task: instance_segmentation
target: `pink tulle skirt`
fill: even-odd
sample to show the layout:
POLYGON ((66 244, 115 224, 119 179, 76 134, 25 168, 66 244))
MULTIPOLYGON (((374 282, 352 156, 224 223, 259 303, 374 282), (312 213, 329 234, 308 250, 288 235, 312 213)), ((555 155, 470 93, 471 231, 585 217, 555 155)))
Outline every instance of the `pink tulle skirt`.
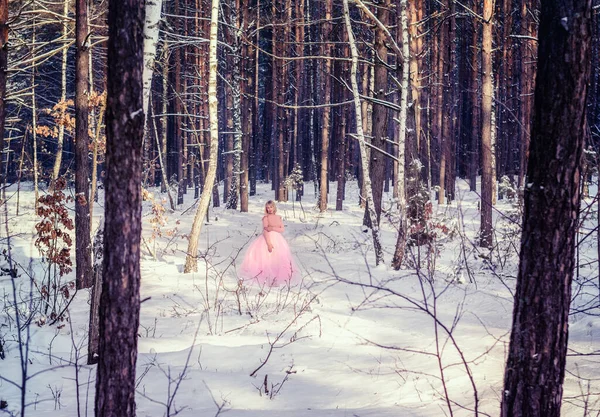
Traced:
POLYGON ((268 233, 270 240, 273 246, 272 252, 269 252, 265 238, 261 233, 249 246, 246 252, 241 266, 239 272, 239 277, 244 280, 254 280, 260 284, 277 285, 282 282, 295 280, 299 276, 299 271, 293 259, 289 246, 281 233, 273 231, 268 233))

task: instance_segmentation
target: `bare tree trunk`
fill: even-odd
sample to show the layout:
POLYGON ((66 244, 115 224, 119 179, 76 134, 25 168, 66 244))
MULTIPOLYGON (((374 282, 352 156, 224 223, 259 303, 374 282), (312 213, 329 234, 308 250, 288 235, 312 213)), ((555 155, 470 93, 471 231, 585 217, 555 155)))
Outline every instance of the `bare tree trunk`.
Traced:
MULTIPOLYGON (((37 213, 39 194, 39 185, 38 187, 39 179, 38 159, 37 144, 37 113, 36 90, 36 70, 35 65, 33 63, 31 84, 32 86, 32 132, 33 164, 34 193, 35 197, 35 204, 34 202, 35 212, 37 213)), ((36 45, 36 19, 34 18, 32 22, 32 44, 36 45)), ((4 96, 0 94, 0 107, 4 107, 4 96)), ((4 123, 4 117, 2 116, 2 112, 0 109, 0 124, 4 123)), ((2 156, 0 155, 0 172, 2 169, 2 156)), ((3 127, 0 131, 0 136, 3 136, 3 127)), ((1 78, 2 66, 0 63, 0 76, 1 78)), ((2 176, 0 173, 0 187, 2 184, 1 180, 2 176)), ((3 145, 0 145, 0 154, 3 147, 3 145)))
MULTIPOLYGON (((412 58, 410 54, 407 8, 408 0, 400 0, 398 6, 400 25, 402 36, 402 74, 400 107, 398 129, 398 168, 396 180, 394 187, 397 191, 399 216, 398 235, 392 265, 395 270, 399 270, 402 264, 405 250, 407 225, 406 210, 405 169, 406 130, 407 120, 408 100, 409 84, 410 66, 412 58)), ((414 133, 418 136, 417 132, 414 133)))
POLYGON ((230 190, 226 207, 232 209, 237 209, 240 192, 241 159, 242 157, 242 125, 241 102, 241 37, 241 30, 238 5, 236 0, 231 0, 231 23, 233 35, 233 48, 232 89, 233 109, 232 107, 233 130, 233 170, 230 190))
POLYGON ((144 1, 140 0, 110 0, 108 18, 109 31, 108 50, 106 131, 107 135, 106 170, 105 243, 102 290, 99 323, 100 334, 99 359, 96 382, 95 415, 99 417, 135 416, 135 395, 138 329, 139 325, 140 294, 141 183, 142 149, 144 130, 143 97, 143 53, 144 1))
MULTIPOLYGON (((412 89, 412 100, 415 107, 416 139, 417 156, 419 153, 421 142, 421 114, 420 109, 421 105, 419 88, 421 84, 420 80, 418 55, 420 50, 419 46, 418 27, 419 22, 418 13, 419 2, 417 0, 409 1, 410 19, 410 24, 408 28, 410 39, 410 46, 409 50, 410 56, 410 85, 412 89)), ((403 42, 408 42, 407 38, 403 36, 403 42)), ((402 1, 398 4, 402 7, 402 1)), ((407 54, 405 54, 405 60, 407 54)))
POLYGON ((97 184, 98 152, 98 146, 100 139, 100 134, 102 126, 106 108, 106 101, 101 105, 99 114, 98 123, 96 127, 95 136, 93 142, 92 170, 91 179, 91 185, 89 210, 90 223, 93 219, 93 213, 94 203, 97 199, 96 195, 97 191, 97 184))
MULTIPOLYGON (((248 94, 253 90, 253 76, 250 69, 251 65, 251 57, 253 53, 250 46, 246 43, 242 43, 240 60, 242 64, 242 72, 240 76, 242 86, 240 107, 242 115, 242 120, 240 129, 246 131, 241 136, 240 187, 240 212, 248 212, 249 186, 249 178, 250 142, 253 135, 253 113, 252 104, 253 100, 247 98, 248 94)), ((243 7, 242 12, 241 30, 244 34, 248 31, 249 17, 249 7, 243 7)), ((240 0, 237 0, 237 5, 239 11, 240 7, 240 0)))
POLYGON ((483 14, 484 20, 483 24, 482 47, 482 120, 483 118, 481 151, 482 155, 481 207, 480 246, 488 248, 492 248, 492 192, 493 176, 492 164, 493 160, 492 155, 492 103, 493 91, 492 68, 492 21, 493 5, 492 0, 484 0, 483 7, 483 14))
POLYGON ((91 230, 89 212, 89 165, 88 161, 89 139, 88 129, 89 101, 89 57, 88 28, 88 5, 87 0, 76 0, 76 76, 75 108, 76 128, 75 133, 76 141, 75 164, 76 168, 75 179, 75 190, 76 194, 75 209, 76 259, 76 284, 78 289, 87 288, 93 286, 91 256, 91 230))
MULTIPOLYGON (((231 85, 231 76, 223 74, 223 78, 227 77, 228 81, 222 83, 225 91, 225 108, 221 110, 226 120, 225 133, 224 132, 225 140, 224 138, 225 151, 223 154, 225 162, 225 172, 223 182, 223 200, 227 208, 228 206, 228 201, 231 190, 232 179, 234 174, 233 161, 234 157, 233 152, 233 119, 232 114, 233 102, 232 97, 233 93, 228 91, 231 85)), ((231 64, 227 63, 228 67, 231 64)))
POLYGON ((532 105, 533 101, 532 97, 535 86, 534 72, 535 72, 536 53, 535 53, 537 42, 531 40, 536 38, 536 33, 531 22, 534 8, 538 1, 533 2, 525 0, 521 0, 520 4, 521 10, 521 35, 520 58, 522 69, 521 68, 520 80, 521 138, 521 155, 518 185, 522 187, 527 167, 531 127, 532 105))
MULTIPOLYGON (((184 198, 184 175, 183 171, 184 157, 184 133, 182 127, 183 118, 182 114, 184 95, 183 83, 181 78, 182 74, 182 47, 176 47, 174 51, 174 63, 175 71, 174 78, 175 84, 173 87, 174 95, 173 99, 174 121, 174 135, 175 144, 174 148, 177 153, 175 160, 177 165, 177 185, 178 183, 177 205, 183 204, 184 198)), ((180 0, 175 0, 174 4, 175 12, 175 19, 174 26, 176 33, 181 33, 181 24, 180 26, 181 15, 180 0)))
MULTIPOLYGON (((365 100, 361 104, 361 120, 364 131, 366 137, 365 140, 371 137, 371 127, 370 129, 371 120, 372 106, 369 101, 365 100)), ((371 96, 373 89, 371 88, 372 84, 372 71, 370 66, 363 64, 362 78, 361 80, 362 92, 364 96, 372 97, 371 96)), ((360 194, 360 208, 366 208, 366 192, 364 184, 364 179, 365 173, 362 169, 362 164, 359 168, 360 185, 361 189, 360 194)), ((370 152, 368 147, 367 150, 367 158, 370 158, 370 152)))
POLYGON ((219 0, 212 0, 209 54, 209 75, 208 90, 209 112, 210 134, 211 138, 210 145, 210 159, 204 186, 198 208, 195 215, 190 235, 184 270, 186 274, 197 270, 197 262, 198 242, 203 222, 207 212, 211 196, 216 175, 218 152, 218 139, 217 76, 217 46, 218 30, 219 0))
MULTIPOLYGON (((328 183, 329 147, 331 117, 331 108, 328 106, 323 109, 323 114, 321 146, 321 164, 319 209, 321 213, 327 210, 328 183)), ((323 56, 331 56, 332 49, 330 45, 332 29, 331 26, 332 0, 325 0, 325 16, 323 32, 323 56)), ((329 104, 331 101, 331 60, 326 58, 324 73, 324 104, 329 104)))
POLYGON ((251 162, 249 163, 251 172, 249 174, 250 190, 249 195, 256 195, 256 186, 258 171, 259 142, 258 139, 260 131, 259 98, 259 90, 260 86, 259 82, 260 66, 260 49, 258 46, 260 41, 261 33, 260 15, 261 1, 257 0, 256 3, 256 31, 255 29, 256 35, 254 42, 256 46, 254 49, 254 66, 253 70, 254 90, 254 99, 252 105, 252 136, 250 140, 251 155, 249 155, 251 162))
MULTIPOLYGON (((445 203, 446 189, 446 170, 449 127, 447 115, 447 102, 448 98, 447 75, 446 69, 448 60, 447 54, 448 50, 448 27, 449 21, 444 18, 439 29, 439 41, 437 49, 437 88, 438 94, 436 95, 438 105, 436 113, 437 141, 439 148, 440 156, 439 169, 439 181, 438 202, 440 206, 445 203)), ((441 6, 446 8, 446 5, 441 6)))
MULTIPOLYGON (((53 170, 52 179, 54 181, 59 177, 62 161, 62 157, 64 142, 65 125, 62 122, 59 126, 59 130, 58 134, 56 156, 53 170)), ((67 65, 68 49, 64 48, 62 52, 62 57, 61 100, 62 104, 66 102, 67 76, 67 65)), ((63 17, 64 15, 62 37, 65 42, 68 35, 68 23, 67 23, 69 7, 69 0, 64 0, 63 7, 63 17)))
MULTIPOLYGON (((383 186, 385 175, 385 162, 386 158, 379 150, 386 150, 386 143, 388 120, 388 112, 387 108, 380 104, 373 105, 372 122, 372 145, 369 168, 369 173, 373 188, 373 201, 375 210, 377 215, 376 220, 379 225, 382 208, 383 186)), ((388 81, 387 60, 388 53, 386 43, 386 34, 378 25, 375 30, 374 53, 375 51, 374 82, 374 97, 379 100, 385 101, 387 92, 388 81)), ((377 18, 384 26, 388 26, 389 14, 388 9, 390 8, 391 0, 383 0, 377 10, 377 18)))
POLYGON ((583 166, 582 156, 585 144, 586 102, 590 70, 589 65, 591 54, 591 0, 568 2, 560 0, 544 0, 541 6, 539 34, 539 53, 530 153, 524 197, 525 207, 511 337, 505 373, 501 412, 502 417, 560 417, 568 338, 568 325, 572 281, 575 262, 581 193, 580 183, 583 166))
POLYGON ((93 287, 91 292, 90 311, 89 325, 88 348, 87 364, 90 365, 98 363, 99 357, 99 344, 100 332, 99 328, 100 312, 100 300, 102 292, 103 278, 102 280, 103 270, 104 236, 104 228, 102 224, 98 228, 95 235, 93 246, 93 287))
POLYGON ((144 70, 143 75, 144 113, 147 120, 148 117, 148 111, 153 74, 159 34, 159 25, 161 17, 162 4, 162 0, 146 0, 145 4, 146 14, 144 25, 144 70))
MULTIPOLYGON (((168 192, 170 200, 172 200, 170 196, 169 169, 170 159, 167 155, 168 133, 168 90, 169 68, 169 62, 168 43, 167 39, 163 39, 162 62, 162 101, 161 134, 161 143, 162 155, 165 157, 160 169, 163 171, 161 189, 162 192, 168 192)), ((172 207, 170 208, 174 209, 173 205, 171 202, 172 207)))
POLYGON ((370 219, 376 261, 377 265, 384 263, 383 252, 381 245, 379 225, 377 221, 377 214, 374 207, 373 196, 373 192, 369 175, 368 161, 366 151, 365 138, 362 125, 361 105, 357 79, 358 53, 354 36, 351 25, 348 0, 343 0, 344 12, 344 17, 352 56, 351 81, 356 118, 356 125, 361 157, 361 164, 363 168, 364 176, 364 184, 366 192, 367 208, 368 215, 370 219))
MULTIPOLYGON (((8 0, 0 0, 0 188, 3 189, 5 181, 4 174, 5 170, 4 163, 4 139, 5 131, 6 109, 6 92, 7 78, 8 56, 8 37, 9 33, 8 26, 8 0)), ((3 193, 0 197, 0 202, 3 202, 3 193)))

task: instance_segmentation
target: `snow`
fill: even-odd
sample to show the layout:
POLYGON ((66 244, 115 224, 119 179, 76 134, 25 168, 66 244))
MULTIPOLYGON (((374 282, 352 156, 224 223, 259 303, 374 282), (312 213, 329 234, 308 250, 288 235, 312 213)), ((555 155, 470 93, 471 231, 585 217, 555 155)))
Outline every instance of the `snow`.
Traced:
MULTIPOLYGON (((144 237, 155 256, 142 244, 141 322, 139 333, 137 416, 192 416, 225 414, 244 417, 439 416, 448 414, 436 351, 441 354, 445 383, 455 416, 473 415, 474 391, 462 355, 476 384, 480 412, 498 415, 505 359, 512 317, 512 297, 518 259, 518 225, 509 219, 518 217, 518 208, 511 202, 499 200, 494 216, 499 245, 491 252, 475 247, 479 225, 478 197, 460 180, 456 203, 439 207, 434 204, 434 222, 448 226, 449 234, 440 233, 435 245, 410 249, 405 267, 398 272, 389 267, 396 239, 392 197, 387 195, 381 229, 386 265, 375 266, 371 232, 363 230, 356 182, 348 182, 344 210, 318 213, 312 184, 306 184, 302 204, 294 201, 277 204, 286 226, 285 235, 301 268, 304 280, 299 285, 264 288, 250 285, 239 288, 234 267, 241 263, 244 247, 259 233, 263 204, 274 196, 269 184, 258 184, 258 195, 250 197, 250 213, 211 207, 200 240, 199 273, 182 274, 187 240, 194 214, 193 190, 186 195, 185 205, 174 212, 165 211, 165 224, 152 222, 151 201, 144 202, 144 237), (451 340, 444 329, 452 331, 451 340)), ((68 311, 69 319, 54 326, 30 324, 29 362, 26 392, 27 416, 93 416, 95 367, 86 365, 89 291, 78 291, 68 311), (79 412, 75 380, 79 380, 79 412)), ((595 233, 580 248, 581 269, 574 290, 574 306, 595 305, 593 310, 571 314, 570 337, 571 352, 592 353, 600 350, 600 322, 598 318, 597 249, 595 233)), ((21 184, 19 217, 15 217, 17 198, 8 198, 8 219, 13 257, 23 268, 15 282, 20 300, 29 299, 30 283, 26 272, 40 278, 45 268, 33 243, 34 222, 32 186, 21 184)), ((20 390, 8 381, 22 383, 10 276, 0 275, 0 340, 5 343, 6 358, 0 361, 0 399, 8 402, 8 412, 20 412, 20 390)), ((573 356, 568 359, 563 411, 564 416, 581 416, 589 381, 576 379, 576 375, 591 379, 589 392, 597 392, 600 369, 594 356, 573 356)), ((102 203, 96 203, 92 225, 96 228, 102 216, 102 203)), ((600 409, 596 396, 589 399, 589 408, 600 409)), ((330 208, 335 201, 336 186, 330 186, 330 208)), ((24 319, 30 306, 18 301, 24 319)), ((3 225, 0 240, 6 249, 6 232, 3 225)), ((152 190, 155 199, 163 198, 158 190, 152 190)), ((588 226, 592 229, 597 221, 590 217, 588 226)), ((73 272, 62 281, 75 279, 73 272)))

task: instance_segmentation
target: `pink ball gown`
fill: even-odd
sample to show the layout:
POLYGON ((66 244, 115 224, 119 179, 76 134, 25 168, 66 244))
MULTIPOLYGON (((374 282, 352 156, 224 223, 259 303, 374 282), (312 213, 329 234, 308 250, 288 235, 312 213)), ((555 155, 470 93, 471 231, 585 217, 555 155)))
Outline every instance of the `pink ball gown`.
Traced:
POLYGON ((278 285, 283 282, 288 281, 292 281, 298 277, 299 271, 294 261, 288 244, 281 233, 274 231, 267 232, 273 247, 272 252, 269 252, 265 238, 262 233, 250 244, 247 250, 242 264, 240 268, 239 277, 244 280, 253 280, 262 285, 278 285))

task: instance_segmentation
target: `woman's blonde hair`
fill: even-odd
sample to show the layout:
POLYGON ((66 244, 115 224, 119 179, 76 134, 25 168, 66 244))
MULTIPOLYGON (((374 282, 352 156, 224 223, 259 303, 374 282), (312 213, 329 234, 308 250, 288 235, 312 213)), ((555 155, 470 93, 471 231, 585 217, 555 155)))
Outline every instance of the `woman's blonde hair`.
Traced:
POLYGON ((274 209, 273 212, 274 215, 277 211, 277 208, 275 202, 272 200, 270 200, 265 203, 265 214, 269 214, 267 210, 267 207, 271 206, 274 209))

